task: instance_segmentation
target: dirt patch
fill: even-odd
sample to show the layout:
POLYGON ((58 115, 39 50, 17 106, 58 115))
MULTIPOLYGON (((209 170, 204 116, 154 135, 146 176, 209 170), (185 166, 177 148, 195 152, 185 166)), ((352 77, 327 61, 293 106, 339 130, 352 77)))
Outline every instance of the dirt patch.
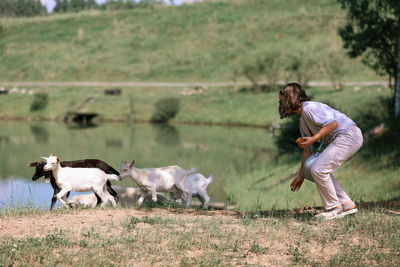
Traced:
MULTIPOLYGON (((0 219, 0 236, 11 236, 17 238, 22 238, 28 236, 43 237, 57 229, 61 229, 81 235, 82 230, 87 229, 92 227, 100 229, 110 229, 109 225, 116 224, 121 224, 127 217, 138 217, 149 216, 156 217, 158 216, 167 218, 172 216, 179 217, 195 216, 202 217, 208 217, 231 216, 236 217, 241 213, 234 211, 207 211, 172 209, 168 210, 159 208, 150 210, 144 209, 125 208, 113 209, 99 209, 78 210, 65 213, 51 212, 44 215, 28 215, 19 217, 11 216, 5 216, 0 219)), ((106 231, 110 234, 119 234, 111 232, 106 231)))
MULTIPOLYGON (((208 218, 206 217, 220 218, 229 217, 233 219, 245 218, 255 214, 246 213, 231 209, 221 210, 208 210, 208 211, 193 209, 171 209, 155 208, 151 209, 137 208, 104 209, 98 208, 94 209, 75 210, 64 213, 59 211, 47 213, 43 215, 7 216, 0 217, 0 236, 11 236, 17 238, 22 238, 28 236, 40 237, 45 236, 56 229, 63 229, 80 235, 83 229, 87 229, 92 227, 99 228, 110 229, 109 225, 116 224, 121 224, 127 217, 141 217, 145 216, 169 218, 182 218, 191 217, 208 218)), ((306 207, 288 210, 264 211, 257 213, 263 217, 280 218, 284 216, 312 216, 324 209, 321 207, 306 207)), ((377 210, 396 216, 400 216, 400 201, 386 201, 384 202, 370 202, 356 203, 360 210, 377 210)), ((111 234, 118 234, 109 231, 107 230, 111 234)))

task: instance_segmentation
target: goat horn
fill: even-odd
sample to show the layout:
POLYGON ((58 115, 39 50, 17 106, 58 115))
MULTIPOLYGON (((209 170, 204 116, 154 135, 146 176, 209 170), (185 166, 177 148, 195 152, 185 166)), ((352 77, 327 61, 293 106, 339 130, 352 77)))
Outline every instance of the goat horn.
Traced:
POLYGON ((131 169, 133 166, 135 161, 133 159, 132 162, 129 166, 131 169))

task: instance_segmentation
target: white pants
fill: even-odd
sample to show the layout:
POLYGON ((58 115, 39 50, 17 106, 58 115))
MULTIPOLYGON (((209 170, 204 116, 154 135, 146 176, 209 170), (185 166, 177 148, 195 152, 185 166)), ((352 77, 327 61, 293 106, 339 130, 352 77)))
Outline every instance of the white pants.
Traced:
POLYGON ((356 125, 352 125, 345 133, 338 134, 334 139, 317 158, 311 168, 311 174, 317 187, 317 189, 323 202, 325 210, 328 210, 336 207, 350 200, 349 196, 346 193, 340 186, 332 174, 332 173, 361 148, 363 141, 363 137, 360 129, 356 125))

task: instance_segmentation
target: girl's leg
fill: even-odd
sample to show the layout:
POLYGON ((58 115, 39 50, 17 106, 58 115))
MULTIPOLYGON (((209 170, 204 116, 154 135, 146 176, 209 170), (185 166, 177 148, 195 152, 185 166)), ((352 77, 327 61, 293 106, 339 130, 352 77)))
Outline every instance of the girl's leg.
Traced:
POLYGON ((331 176, 332 182, 336 192, 336 194, 338 198, 339 203, 343 205, 343 204, 347 203, 352 200, 350 198, 346 193, 341 187, 333 175, 334 174, 329 175, 331 176))
POLYGON ((324 204, 324 208, 328 210, 340 206, 342 200, 350 199, 331 174, 349 158, 360 149, 363 140, 361 132, 357 126, 351 126, 346 133, 339 134, 327 148, 322 152, 314 163, 311 169, 311 173, 319 193, 324 204))

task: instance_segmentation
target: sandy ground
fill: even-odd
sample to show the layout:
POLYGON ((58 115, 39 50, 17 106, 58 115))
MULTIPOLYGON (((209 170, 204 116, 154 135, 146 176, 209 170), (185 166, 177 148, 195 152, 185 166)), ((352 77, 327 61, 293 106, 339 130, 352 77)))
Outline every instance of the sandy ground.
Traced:
POLYGON ((87 229, 91 227, 109 229, 110 223, 119 224, 129 216, 138 217, 149 216, 154 217, 158 216, 163 217, 180 217, 195 216, 199 217, 220 216, 225 216, 238 217, 239 213, 235 211, 209 211, 173 209, 168 210, 159 208, 154 208, 150 210, 145 209, 129 208, 107 209, 95 208, 97 209, 88 209, 72 211, 67 213, 56 213, 50 212, 47 214, 41 215, 5 216, 0 218, 0 236, 11 236, 15 238, 23 238, 28 236, 43 237, 57 229, 61 229, 70 231, 79 235, 83 229, 87 229))
MULTIPOLYGON (((0 217, 0 236, 11 236, 15 238, 23 238, 29 236, 33 236, 40 237, 45 236, 57 229, 67 230, 75 233, 80 234, 83 229, 87 229, 91 227, 109 229, 108 225, 113 224, 120 224, 122 221, 131 216, 138 217, 148 216, 155 217, 157 216, 169 218, 167 217, 183 218, 190 216, 209 218, 210 216, 219 217, 230 217, 231 219, 240 218, 243 213, 232 209, 218 210, 178 209, 156 208, 149 209, 141 208, 128 208, 106 209, 97 208, 95 209, 72 210, 69 212, 50 212, 43 214, 39 214, 16 216, 4 216, 0 217)), ((379 203, 369 202, 357 203, 358 209, 373 210, 379 210, 395 216, 400 216, 400 201, 388 201, 379 203)), ((279 218, 279 216, 308 214, 312 215, 323 209, 320 207, 306 207, 292 210, 267 211, 261 212, 265 216, 270 216, 279 218)))

